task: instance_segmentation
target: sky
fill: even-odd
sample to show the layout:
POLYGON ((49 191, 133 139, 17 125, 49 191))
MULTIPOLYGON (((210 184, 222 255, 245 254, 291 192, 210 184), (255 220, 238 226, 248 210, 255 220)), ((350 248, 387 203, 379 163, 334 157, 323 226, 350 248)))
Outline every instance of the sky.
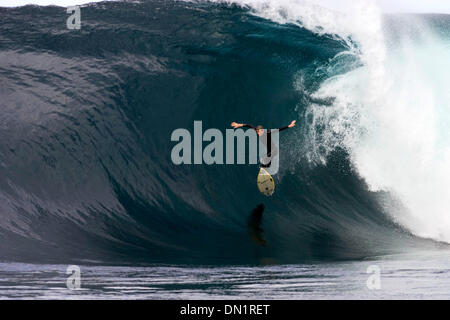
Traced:
MULTIPOLYGON (((389 13, 443 13, 450 14, 450 0, 377 0, 383 11, 389 13)), ((49 5, 51 4, 63 6, 68 6, 97 1, 81 0, 0 0, 0 6, 6 7, 17 6, 28 4, 49 5)), ((345 12, 347 7, 356 0, 313 0, 310 2, 317 2, 317 4, 322 5, 337 10, 345 12)))

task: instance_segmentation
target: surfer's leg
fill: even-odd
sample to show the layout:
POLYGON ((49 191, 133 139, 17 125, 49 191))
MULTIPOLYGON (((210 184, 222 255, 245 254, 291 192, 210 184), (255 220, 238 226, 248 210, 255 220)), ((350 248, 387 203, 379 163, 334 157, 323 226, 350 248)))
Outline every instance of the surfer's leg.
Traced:
POLYGON ((269 152, 266 156, 260 159, 261 167, 268 168, 266 167, 270 167, 271 163, 271 155, 269 152))
POLYGON ((278 155, 278 149, 270 140, 271 144, 271 147, 266 156, 260 159, 261 167, 262 167, 266 168, 271 166, 271 161, 273 158, 274 157, 278 155))

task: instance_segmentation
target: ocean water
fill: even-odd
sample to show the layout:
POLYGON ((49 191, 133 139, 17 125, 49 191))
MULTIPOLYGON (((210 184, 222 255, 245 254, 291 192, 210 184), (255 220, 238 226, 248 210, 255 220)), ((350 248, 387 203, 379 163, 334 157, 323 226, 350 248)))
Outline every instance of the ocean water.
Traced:
POLYGON ((305 1, 177 1, 147 0, 98 2, 81 6, 81 28, 67 29, 68 12, 63 7, 30 5, 0 9, 0 298, 278 298, 320 299, 447 298, 447 272, 450 235, 450 137, 448 126, 450 119, 450 15, 441 14, 383 14, 373 1, 358 1, 343 14, 305 1), (259 193, 255 185, 258 165, 176 165, 171 161, 172 131, 181 128, 193 132, 194 121, 202 121, 203 129, 216 128, 224 133, 233 120, 276 129, 297 119, 297 126, 280 133, 280 170, 274 177, 277 191, 269 198, 259 193), (65 283, 68 264, 81 267, 81 290, 69 291, 65 283), (380 271, 381 289, 367 288, 368 266, 380 271))
POLYGON ((376 299, 450 299, 450 252, 430 253, 413 255, 391 256, 376 260, 323 263, 261 266, 207 266, 163 265, 134 267, 128 266, 92 266, 80 265, 80 278, 79 287, 74 288, 67 285, 67 280, 72 273, 67 273, 67 265, 45 265, 14 263, 0 263, 0 299, 150 299, 154 300, 165 299, 201 300, 205 299, 242 300, 280 299, 284 300, 313 299, 353 299, 357 300, 376 299), (378 280, 373 281, 371 277, 380 275, 378 280))

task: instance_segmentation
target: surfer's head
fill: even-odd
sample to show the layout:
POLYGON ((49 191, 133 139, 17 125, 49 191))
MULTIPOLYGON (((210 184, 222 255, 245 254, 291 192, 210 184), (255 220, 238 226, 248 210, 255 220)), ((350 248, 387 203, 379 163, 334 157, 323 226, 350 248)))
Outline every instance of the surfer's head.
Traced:
POLYGON ((262 135, 263 133, 263 126, 259 125, 256 127, 256 132, 258 136, 262 135))

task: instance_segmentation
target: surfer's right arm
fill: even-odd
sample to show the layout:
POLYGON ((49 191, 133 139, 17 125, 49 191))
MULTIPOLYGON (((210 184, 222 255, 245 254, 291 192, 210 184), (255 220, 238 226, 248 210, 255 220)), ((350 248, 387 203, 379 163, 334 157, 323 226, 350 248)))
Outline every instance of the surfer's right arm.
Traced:
POLYGON ((246 124, 242 124, 234 122, 233 123, 232 121, 231 126, 236 129, 239 128, 244 127, 248 128, 252 128, 252 129, 256 130, 256 127, 252 126, 254 125, 246 124))

